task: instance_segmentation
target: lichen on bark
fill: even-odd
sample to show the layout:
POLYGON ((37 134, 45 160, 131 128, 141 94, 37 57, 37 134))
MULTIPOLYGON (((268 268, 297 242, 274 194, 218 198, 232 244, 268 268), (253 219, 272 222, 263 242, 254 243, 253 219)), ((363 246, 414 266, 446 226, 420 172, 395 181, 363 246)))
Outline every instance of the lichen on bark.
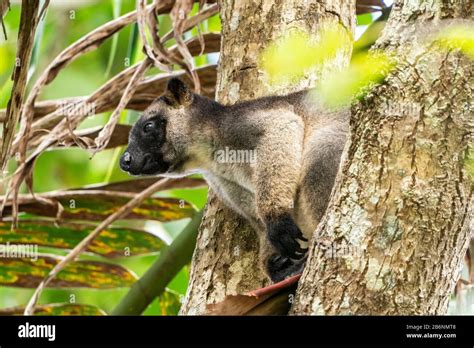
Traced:
POLYGON ((473 183, 468 174, 465 159, 472 144, 474 132, 473 102, 474 98, 474 68, 471 60, 458 51, 441 49, 413 30, 422 26, 434 28, 440 19, 473 19, 474 6, 468 1, 453 2, 438 0, 429 2, 400 0, 395 3, 387 25, 377 46, 396 54, 397 67, 383 83, 376 87, 352 108, 350 137, 329 207, 313 238, 308 262, 298 287, 296 301, 292 309, 292 314, 374 314, 383 315, 420 314, 446 314, 449 297, 453 291, 471 235, 470 225, 473 218, 473 183), (324 246, 335 248, 344 243, 350 246, 343 252, 326 255, 324 246))

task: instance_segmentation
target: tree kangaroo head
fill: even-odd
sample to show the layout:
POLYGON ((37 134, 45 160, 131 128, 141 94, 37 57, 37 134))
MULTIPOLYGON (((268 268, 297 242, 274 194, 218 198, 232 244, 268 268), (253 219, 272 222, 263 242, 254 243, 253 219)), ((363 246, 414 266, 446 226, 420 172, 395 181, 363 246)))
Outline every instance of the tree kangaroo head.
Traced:
POLYGON ((201 97, 194 94, 180 79, 174 78, 169 81, 166 92, 154 101, 143 113, 130 132, 128 147, 121 157, 120 162, 121 169, 133 175, 158 175, 178 173, 189 157, 188 147, 192 141, 192 129, 189 125, 192 114, 196 112, 196 99, 201 97))

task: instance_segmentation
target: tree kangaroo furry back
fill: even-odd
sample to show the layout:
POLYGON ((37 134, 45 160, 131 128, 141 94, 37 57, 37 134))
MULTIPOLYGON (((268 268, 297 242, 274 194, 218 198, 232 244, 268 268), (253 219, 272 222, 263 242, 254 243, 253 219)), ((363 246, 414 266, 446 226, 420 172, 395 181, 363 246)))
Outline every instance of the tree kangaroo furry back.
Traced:
POLYGON ((248 220, 260 236, 261 265, 272 281, 277 282, 302 271, 306 257, 307 242, 311 237, 326 208, 338 169, 346 138, 348 122, 348 112, 326 112, 310 101, 307 90, 283 96, 270 96, 226 106, 208 98, 195 94, 180 79, 170 79, 166 92, 149 106, 131 130, 127 149, 120 159, 121 168, 133 175, 156 175, 174 178, 200 172, 225 204, 248 220))

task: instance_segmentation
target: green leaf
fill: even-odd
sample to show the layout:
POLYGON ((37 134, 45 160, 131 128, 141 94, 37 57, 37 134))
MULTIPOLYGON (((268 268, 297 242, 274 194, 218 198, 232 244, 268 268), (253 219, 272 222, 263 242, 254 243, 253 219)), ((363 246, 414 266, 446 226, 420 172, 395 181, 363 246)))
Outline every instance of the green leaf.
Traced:
MULTIPOLYGON (((61 259, 51 255, 38 255, 33 246, 29 245, 24 246, 18 245, 0 245, 0 285, 27 288, 36 288, 52 269, 61 259), (19 255, 28 257, 18 258, 19 255)), ((109 263, 94 261, 74 261, 66 266, 52 281, 49 286, 59 288, 84 288, 107 289, 127 287, 133 284, 137 278, 133 273, 121 266, 109 263)))
POLYGON ((365 14, 359 15, 355 18, 357 18, 357 25, 359 26, 363 26, 371 24, 373 22, 373 18, 371 13, 367 13, 365 14))
MULTIPOLYGON (((14 55, 13 50, 8 47, 7 45, 1 44, 0 45, 0 55, 3 59, 0 59, 0 92, 3 87, 5 82, 7 81, 11 74, 12 67, 9 63, 14 59, 14 55)), ((1 23, 0 25, 0 38, 1 36, 2 38, 3 34, 1 27, 1 23)), ((2 105, 1 103, 0 106, 2 105)))
POLYGON ((464 24, 459 24, 451 27, 445 30, 438 34, 435 40, 440 46, 446 49, 459 49, 471 59, 474 60, 474 28, 472 25, 464 24))
MULTIPOLYGON (((43 195, 43 197, 59 202, 65 210, 60 217, 68 219, 95 221, 101 221, 106 217, 114 213, 134 197, 134 193, 114 191, 116 192, 97 190, 80 190, 76 191, 65 191, 51 192, 43 195)), ((155 220, 163 222, 167 222, 192 217, 196 210, 186 201, 173 198, 146 198, 141 205, 133 209, 125 218, 128 219, 136 219, 155 220)), ((57 207, 53 205, 49 205, 35 200, 30 197, 23 197, 20 201, 20 211, 43 216, 55 217, 57 212, 57 207)), ((6 215, 11 213, 11 202, 8 202, 5 211, 6 215)))
MULTIPOLYGON (((46 17, 48 12, 46 12, 43 18, 40 18, 34 38, 34 43, 30 60, 28 72, 28 82, 35 72, 37 67, 39 63, 41 42, 43 38, 45 22, 46 22, 46 17)), ((44 7, 44 0, 40 0, 40 8, 44 7)))
POLYGON ((348 69, 331 73, 326 79, 325 83, 318 87, 315 96, 321 99, 327 106, 336 108, 349 105, 356 97, 362 97, 365 91, 371 88, 374 84, 381 83, 390 72, 395 68, 395 64, 391 56, 383 52, 376 51, 372 51, 368 53, 363 52, 354 56, 348 69))
POLYGON ((391 7, 386 7, 381 9, 382 14, 375 19, 373 19, 368 27, 354 44, 353 49, 353 56, 357 56, 360 52, 367 51, 372 47, 376 41, 380 36, 384 28, 389 16, 391 11, 391 7))
MULTIPOLYGON (((62 223, 56 227, 53 222, 47 221, 20 221, 16 230, 11 231, 11 223, 4 222, 0 222, 0 244, 35 244, 39 246, 54 247, 64 249, 72 249, 84 239, 96 227, 93 225, 62 223)), ((131 256, 156 252, 162 249, 164 242, 154 235, 145 231, 137 230, 129 228, 120 228, 110 227, 103 231, 95 238, 86 250, 106 257, 117 257, 124 256, 124 250, 129 251, 131 256)))
POLYGON ((220 33, 222 28, 221 23, 220 17, 219 15, 215 15, 215 16, 210 17, 207 21, 208 28, 206 29, 210 32, 216 32, 220 33))
POLYGON ((263 52, 260 58, 260 66, 268 74, 270 84, 278 84, 296 81, 302 78, 308 70, 321 65, 335 58, 340 51, 346 50, 348 46, 352 43, 352 38, 342 26, 329 23, 330 24, 322 24, 320 30, 316 36, 300 30, 293 30, 283 37, 268 46, 263 52))
MULTIPOLYGON (((116 58, 119 37, 117 33, 112 37, 112 42, 107 65, 105 76, 109 78, 111 72, 114 61, 115 56, 116 58)), ((112 2, 113 18, 115 19, 119 17, 120 15, 121 8, 122 4, 122 0, 113 0, 112 2)))
POLYGON ((129 60, 129 64, 132 65, 137 61, 136 57, 137 55, 139 39, 139 33, 138 24, 134 23, 131 30, 128 43, 127 52, 127 56, 126 56, 129 60))
MULTIPOLYGON (((55 304, 40 305, 35 306, 35 311, 34 315, 41 316, 73 316, 77 315, 84 316, 101 316, 106 314, 103 310, 95 306, 83 304, 66 304, 59 303, 55 304)), ((24 311, 24 307, 15 307, 11 308, 0 309, 0 316, 23 315, 24 311)))
POLYGON ((160 314, 163 315, 177 315, 179 311, 181 306, 180 295, 174 292, 167 289, 163 294, 159 296, 158 300, 160 308, 160 314))

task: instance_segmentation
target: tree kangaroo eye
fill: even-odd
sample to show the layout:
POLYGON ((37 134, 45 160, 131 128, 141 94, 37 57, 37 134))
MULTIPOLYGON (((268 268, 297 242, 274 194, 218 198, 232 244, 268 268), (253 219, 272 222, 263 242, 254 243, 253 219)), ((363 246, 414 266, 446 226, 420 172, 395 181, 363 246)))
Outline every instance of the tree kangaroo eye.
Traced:
POLYGON ((148 133, 152 131, 154 127, 154 126, 153 122, 149 122, 144 125, 143 130, 144 133, 148 133))

